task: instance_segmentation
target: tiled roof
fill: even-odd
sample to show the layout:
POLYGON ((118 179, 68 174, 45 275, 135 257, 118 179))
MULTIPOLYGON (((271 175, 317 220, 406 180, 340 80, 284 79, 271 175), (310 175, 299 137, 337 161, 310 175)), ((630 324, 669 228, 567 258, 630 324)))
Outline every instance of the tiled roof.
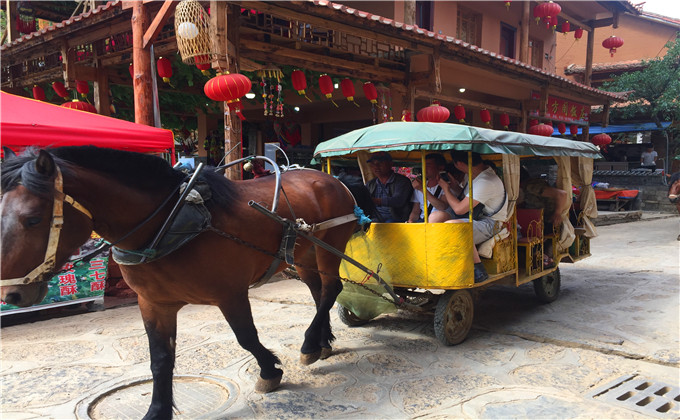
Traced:
POLYGON ((640 17, 645 18, 663 23, 669 24, 676 27, 680 28, 680 19, 655 13, 650 12, 642 11, 640 17))
MULTIPOLYGON (((642 60, 631 60, 627 61, 623 61, 611 63, 598 63, 592 65, 592 71, 595 72, 618 71, 625 71, 638 70, 645 67, 642 60)), ((571 64, 565 68, 565 74, 577 74, 585 72, 585 66, 582 66, 571 64)))

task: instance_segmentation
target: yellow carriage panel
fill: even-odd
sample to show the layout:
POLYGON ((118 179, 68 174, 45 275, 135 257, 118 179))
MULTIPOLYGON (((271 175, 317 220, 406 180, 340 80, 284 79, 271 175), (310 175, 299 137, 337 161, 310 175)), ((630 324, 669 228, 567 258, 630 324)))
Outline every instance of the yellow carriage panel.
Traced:
MULTIPOLYGON (((473 273, 472 228, 470 223, 373 223, 367 233, 359 233, 353 236, 346 246, 345 253, 370 269, 376 270, 381 263, 380 276, 394 287, 402 287, 432 289, 459 289, 473 286, 473 273)), ((340 275, 358 282, 366 276, 363 272, 347 262, 343 262, 340 268, 340 275)))

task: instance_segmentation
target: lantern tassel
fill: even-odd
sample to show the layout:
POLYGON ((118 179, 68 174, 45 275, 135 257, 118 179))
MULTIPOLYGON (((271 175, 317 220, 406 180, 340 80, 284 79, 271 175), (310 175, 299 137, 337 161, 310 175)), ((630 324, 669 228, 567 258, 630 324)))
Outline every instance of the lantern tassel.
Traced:
POLYGON ((333 106, 334 104, 336 108, 339 108, 338 104, 333 101, 333 99, 329 100, 333 103, 333 106))

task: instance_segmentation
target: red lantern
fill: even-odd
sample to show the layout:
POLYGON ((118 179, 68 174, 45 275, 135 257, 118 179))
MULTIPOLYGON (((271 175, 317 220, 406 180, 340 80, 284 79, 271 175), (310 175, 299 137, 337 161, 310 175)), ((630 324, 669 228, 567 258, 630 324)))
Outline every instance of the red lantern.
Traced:
POLYGON ((554 17, 557 17, 561 11, 561 6, 558 4, 551 1, 550 1, 546 3, 543 3, 544 18, 549 21, 554 17))
POLYGON ((318 81, 321 92, 325 95, 327 99, 331 99, 331 101, 337 108, 337 104, 332 100, 332 93, 334 89, 333 81, 332 81, 331 77, 326 74, 320 76, 318 81))
POLYGON ((417 116, 416 114, 417 121, 426 122, 444 122, 448 119, 450 115, 450 111, 445 107, 436 102, 433 103, 433 104, 418 111, 417 116))
POLYGON ((574 32, 574 38, 577 40, 581 39, 583 35, 583 29, 581 28, 576 28, 574 32))
POLYGON ((128 68, 129 70, 130 77, 134 80, 134 70, 133 65, 131 62, 128 68))
POLYGON ((32 88, 33 98, 41 101, 45 101, 46 98, 45 93, 42 87, 38 85, 34 85, 33 90, 32 88))
POLYGON ((558 132, 562 135, 564 135, 566 131, 566 124, 559 122, 557 128, 558 128, 558 132))
POLYGON ((610 136, 604 133, 602 133, 596 135, 591 138, 591 142, 605 151, 608 150, 606 146, 610 144, 612 140, 610 136))
POLYGON ((554 130, 551 125, 543 124, 542 123, 530 127, 529 130, 529 134, 533 134, 536 135, 549 137, 553 135, 554 130))
POLYGON ((239 73, 219 75, 208 80, 204 87, 204 93, 211 99, 217 101, 231 102, 243 96, 251 90, 252 82, 245 76, 239 73))
POLYGON ((412 121, 411 114, 412 113, 408 110, 403 110, 402 112, 402 116, 401 121, 408 122, 408 121, 412 121))
POLYGON ((553 16, 548 20, 550 21, 546 20, 548 29, 552 28, 552 31, 555 32, 558 23, 558 19, 557 16, 553 16))
POLYGON ((621 47, 624 43, 623 39, 617 36, 609 36, 611 37, 605 39, 602 43, 602 46, 609 49, 611 57, 613 57, 615 52, 617 48, 621 47))
POLYGON ((97 113, 97 109, 92 105, 86 102, 83 102, 76 99, 73 100, 65 103, 60 106, 64 107, 74 109, 82 111, 94 113, 96 114, 97 113))
POLYGON ((76 89, 78 93, 80 93, 83 98, 86 98, 88 93, 89 93, 89 85, 87 81, 84 81, 76 80, 76 89))
POLYGON ((355 90, 354 84, 351 79, 347 78, 346 78, 341 81, 341 89, 343 93, 343 94, 349 102, 353 102, 356 106, 360 106, 354 102, 355 90))
POLYGON ((529 126, 531 127, 535 126, 539 124, 539 121, 536 119, 531 119, 529 122, 529 126))
POLYGON ((506 8, 509 12, 510 4, 511 6, 511 1, 509 0, 508 0, 504 2, 506 8))
POLYGON ((459 123, 465 123, 465 118, 466 114, 465 109, 462 105, 459 104, 454 107, 454 114, 459 123))
POLYGON ((482 109, 480 112, 480 116, 483 123, 484 123, 488 126, 490 126, 491 117, 490 112, 486 109, 482 109))
POLYGON ((566 21, 562 23, 561 27, 562 31, 564 33, 565 37, 566 35, 570 30, 570 25, 569 21, 566 21))
POLYGON ((211 74, 210 71, 211 67, 211 63, 203 63, 201 64, 195 64, 196 67, 201 71, 203 75, 208 76, 212 75, 211 74))
POLYGON ((157 62, 157 67, 158 73, 165 83, 169 83, 173 73, 171 63, 169 59, 162 57, 160 57, 157 62))
POLYGON ((510 116, 506 113, 504 113, 500 115, 500 122, 503 127, 503 128, 507 130, 509 128, 510 120, 510 116))
POLYGON ((69 99, 69 95, 63 83, 59 81, 57 81, 52 83, 53 88, 57 94, 59 96, 65 99, 69 99))
POLYGON ((578 133, 578 126, 574 124, 573 124, 569 126, 570 132, 570 134, 575 137, 578 133))
POLYGON ((373 104, 377 104, 377 96, 378 98, 377 90, 374 84, 370 82, 365 82, 363 86, 364 93, 366 97, 366 99, 370 101, 373 104))
POLYGON ((306 78, 304 72, 300 70, 294 70, 291 75, 291 78, 294 89, 298 92, 299 95, 304 96, 311 103, 311 99, 307 97, 305 90, 306 90, 307 86, 306 78))
POLYGON ((537 25, 544 16, 544 8, 543 3, 542 3, 535 6, 533 12, 534 18, 536 21, 537 25))

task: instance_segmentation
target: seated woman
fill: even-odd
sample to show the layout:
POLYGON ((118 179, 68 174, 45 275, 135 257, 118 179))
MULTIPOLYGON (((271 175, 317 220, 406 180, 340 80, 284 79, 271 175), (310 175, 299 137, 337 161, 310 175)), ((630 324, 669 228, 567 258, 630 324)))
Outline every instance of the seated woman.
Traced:
MULTIPOLYGON (((428 210, 428 222, 433 223, 445 221, 451 217, 447 211, 450 207, 444 198, 443 187, 439 186, 440 174, 444 170, 446 163, 445 157, 437 153, 431 153, 425 156, 426 165, 425 169, 428 210)), ((422 222, 424 218, 424 210, 423 187, 420 178, 413 178, 412 183, 413 188, 412 209, 407 222, 411 223, 422 222)))
MULTIPOLYGON (((472 165, 471 170, 473 195, 472 200, 473 208, 480 204, 483 206, 476 219, 473 219, 473 239, 475 247, 473 248, 474 268, 474 279, 476 283, 485 281, 489 277, 480 259, 476 246, 489 239, 500 230, 500 224, 507 219, 507 199, 505 189, 502 181, 495 172, 492 167, 486 164, 478 153, 472 153, 472 165)), ((458 198, 449 186, 444 180, 440 180, 440 184, 445 192, 445 198, 454 212, 461 215, 469 211, 470 205, 470 199, 467 188, 463 199, 458 198)), ((468 173, 468 153, 463 151, 453 151, 451 154, 455 167, 463 173, 468 173)), ((467 222, 467 219, 452 219, 445 222, 454 223, 467 222)))

